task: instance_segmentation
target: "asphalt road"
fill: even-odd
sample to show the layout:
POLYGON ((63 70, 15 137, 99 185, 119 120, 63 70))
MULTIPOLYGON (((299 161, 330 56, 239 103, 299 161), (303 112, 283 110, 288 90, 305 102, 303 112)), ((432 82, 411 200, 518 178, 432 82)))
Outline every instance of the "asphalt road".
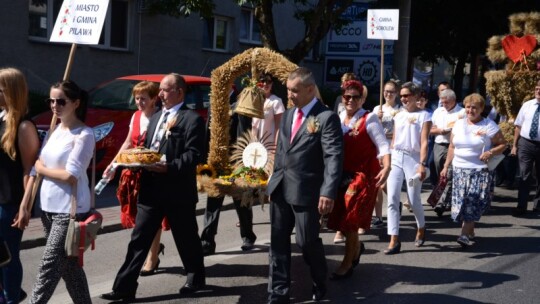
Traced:
MULTIPOLYGON (((537 283, 540 279, 540 230, 539 214, 531 213, 521 219, 510 216, 511 210, 515 205, 516 191, 496 187, 496 197, 490 212, 483 216, 476 230, 477 237, 473 246, 464 250, 455 242, 459 233, 459 224, 452 222, 448 214, 439 219, 429 206, 425 206, 427 226, 426 245, 418 249, 414 245, 415 229, 414 216, 404 209, 401 228, 402 250, 400 254, 389 256, 382 254, 388 243, 386 228, 374 229, 360 237, 367 249, 352 277, 344 281, 328 282, 329 293, 323 302, 336 303, 540 303, 540 290, 537 283)), ((140 278, 137 294, 137 303, 265 303, 267 295, 269 228, 269 207, 254 206, 254 231, 258 237, 255 250, 245 253, 240 250, 241 241, 238 228, 234 227, 237 220, 235 210, 223 210, 217 237, 217 254, 204 259, 207 269, 207 288, 192 298, 181 298, 177 291, 184 284, 183 269, 170 232, 164 232, 162 241, 166 246, 158 274, 140 278)), ((87 251, 85 258, 85 269, 94 303, 108 303, 98 298, 100 294, 110 291, 117 271, 123 261, 130 234, 130 229, 99 235, 96 251, 87 251)), ((310 276, 297 247, 293 245, 292 284, 292 303, 310 302, 310 276)), ((24 268, 23 289, 30 292, 44 247, 34 247, 21 251, 24 268)), ((336 269, 342 257, 343 244, 333 244, 334 232, 325 230, 321 234, 325 248, 330 271, 336 269)), ((50 303, 72 303, 64 285, 60 282, 50 303)), ((197 207, 204 207, 205 202, 201 201, 197 207)), ((203 216, 198 216, 200 228, 203 216)), ((423 196, 424 202, 429 193, 425 192, 423 196)))

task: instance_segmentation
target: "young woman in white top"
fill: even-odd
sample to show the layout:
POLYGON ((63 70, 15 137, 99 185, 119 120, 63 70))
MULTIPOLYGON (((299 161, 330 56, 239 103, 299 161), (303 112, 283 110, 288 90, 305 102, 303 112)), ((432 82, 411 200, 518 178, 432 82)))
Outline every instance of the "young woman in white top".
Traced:
POLYGON ((252 132, 260 138, 276 144, 280 124, 281 118, 285 109, 281 99, 272 93, 273 80, 270 74, 263 74, 259 81, 262 85, 265 96, 264 107, 264 119, 254 118, 252 120, 252 132))
POLYGON ((387 180, 388 202, 388 233, 391 237, 388 247, 383 253, 388 254, 400 253, 401 245, 399 238, 399 228, 400 214, 399 209, 401 189, 404 179, 407 181, 407 192, 416 221, 417 227, 415 246, 419 247, 424 244, 425 236, 425 218, 420 196, 422 182, 426 176, 426 170, 428 154, 428 137, 431 126, 431 114, 418 108, 416 101, 420 98, 421 89, 410 81, 401 86, 400 94, 403 110, 396 114, 394 118, 394 132, 391 146, 392 150, 391 171, 387 180), (411 178, 415 181, 410 182, 411 178))
MULTIPOLYGON (((78 219, 85 219, 90 209, 90 192, 87 172, 95 146, 94 131, 83 123, 86 113, 88 94, 71 81, 62 81, 51 86, 50 97, 46 100, 61 122, 52 133, 42 148, 40 155, 34 166, 36 172, 43 177, 40 195, 42 214, 42 220, 47 240, 35 283, 32 292, 30 303, 47 303, 51 297, 59 281, 63 277, 67 289, 74 303, 91 303, 90 295, 85 273, 77 258, 67 257, 64 247, 70 216, 72 190, 76 189, 77 210, 76 215, 78 219)), ((21 208, 28 207, 21 204, 21 208)))
MULTIPOLYGON (((391 142, 394 130, 394 116, 402 109, 396 98, 399 92, 399 86, 394 80, 390 80, 385 83, 383 94, 385 102, 382 107, 378 105, 374 107, 373 113, 377 115, 382 125, 389 145, 391 142)), ((381 227, 385 224, 382 219, 383 191, 386 192, 386 184, 381 186, 377 195, 377 201, 375 207, 375 216, 372 222, 372 227, 381 227)))
POLYGON ((485 100, 481 95, 474 93, 463 99, 467 118, 456 121, 452 130, 447 158, 440 176, 446 176, 451 164, 453 169, 452 207, 451 212, 452 219, 457 222, 462 221, 461 235, 456 241, 463 246, 468 246, 472 237, 474 237, 474 223, 479 220, 481 216, 490 205, 491 201, 492 182, 493 176, 488 169, 487 163, 492 156, 503 153, 506 147, 506 143, 498 126, 492 120, 482 117, 481 114, 485 106, 485 100))

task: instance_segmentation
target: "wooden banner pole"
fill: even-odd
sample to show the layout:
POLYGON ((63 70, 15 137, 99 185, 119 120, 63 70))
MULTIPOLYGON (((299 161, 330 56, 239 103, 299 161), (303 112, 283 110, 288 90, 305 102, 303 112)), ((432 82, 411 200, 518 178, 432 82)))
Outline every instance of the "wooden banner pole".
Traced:
POLYGON ((383 97, 384 81, 384 39, 382 39, 381 42, 381 58, 380 77, 380 109, 382 110, 383 101, 384 95, 383 97))
MULTIPOLYGON (((32 179, 29 180, 29 185, 27 186, 32 186, 32 190, 30 199, 30 203, 28 205, 28 212, 31 212, 37 195, 37 192, 43 178, 40 174, 36 174, 35 181, 34 179, 33 185, 30 185, 32 179)), ((70 53, 68 59, 65 71, 63 78, 63 82, 64 81, 68 80, 70 76, 74 58, 74 55, 78 44, 73 43, 71 47, 70 53)), ((57 116, 53 113, 51 121, 49 130, 46 137, 45 137, 44 141, 47 141, 49 137, 52 133, 56 127, 57 120, 57 116)))

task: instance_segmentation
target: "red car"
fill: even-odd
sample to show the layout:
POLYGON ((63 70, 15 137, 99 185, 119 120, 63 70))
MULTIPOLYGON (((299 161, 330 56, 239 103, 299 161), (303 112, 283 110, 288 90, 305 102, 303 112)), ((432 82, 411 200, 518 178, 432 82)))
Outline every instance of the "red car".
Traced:
MULTIPOLYGON (((132 94, 132 89, 134 85, 143 80, 159 83, 166 74, 153 74, 149 75, 136 75, 121 77, 102 84, 89 91, 89 106, 85 123, 93 128, 96 135, 96 170, 101 173, 113 159, 127 136, 131 117, 137 109, 132 94)), ((183 75, 187 84, 187 92, 184 101, 188 108, 196 110, 206 121, 208 108, 210 103, 209 95, 211 82, 209 77, 183 75)), ((53 112, 48 111, 33 117, 42 138, 49 127, 53 112)))

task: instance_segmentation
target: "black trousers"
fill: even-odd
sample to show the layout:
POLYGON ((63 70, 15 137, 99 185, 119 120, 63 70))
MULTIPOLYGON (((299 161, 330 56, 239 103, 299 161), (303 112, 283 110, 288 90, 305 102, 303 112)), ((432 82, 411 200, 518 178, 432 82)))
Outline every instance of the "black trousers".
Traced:
MULTIPOLYGON (((217 234, 220 212, 224 201, 224 197, 207 197, 207 204, 204 216, 204 226, 201 235, 201 241, 205 244, 209 244, 215 247, 215 235, 217 234)), ((253 213, 251 208, 241 206, 241 200, 233 200, 234 205, 240 224, 240 234, 243 241, 255 242, 256 236, 253 231, 253 213)))
POLYGON ((534 204, 533 208, 540 208, 539 202, 540 198, 540 142, 529 140, 521 137, 518 141, 518 159, 520 171, 520 176, 518 192, 518 202, 517 207, 520 208, 527 209, 527 205, 530 192, 530 187, 534 179, 533 174, 533 168, 536 168, 535 172, 536 180, 536 192, 533 200, 534 204))
POLYGON ((136 223, 131 236, 125 260, 117 275, 113 286, 113 290, 119 292, 130 293, 136 291, 138 285, 137 280, 158 229, 161 229, 161 223, 164 216, 167 216, 171 229, 172 234, 184 268, 186 273, 186 283, 201 285, 205 285, 205 276, 204 259, 196 220, 195 203, 184 203, 178 200, 174 203, 164 204, 164 206, 151 206, 138 202, 137 211, 136 223))
POLYGON ((279 187, 272 193, 270 206, 271 228, 271 240, 269 256, 270 261, 269 270, 269 280, 268 289, 270 302, 289 302, 290 287, 291 281, 290 269, 291 265, 291 235, 294 227, 296 244, 300 247, 305 263, 309 266, 313 284, 320 286, 326 284, 326 280, 328 269, 321 237, 319 237, 320 225, 319 221, 320 217, 318 210, 318 202, 314 202, 312 206, 298 206, 292 205, 285 201, 281 188, 279 187))

